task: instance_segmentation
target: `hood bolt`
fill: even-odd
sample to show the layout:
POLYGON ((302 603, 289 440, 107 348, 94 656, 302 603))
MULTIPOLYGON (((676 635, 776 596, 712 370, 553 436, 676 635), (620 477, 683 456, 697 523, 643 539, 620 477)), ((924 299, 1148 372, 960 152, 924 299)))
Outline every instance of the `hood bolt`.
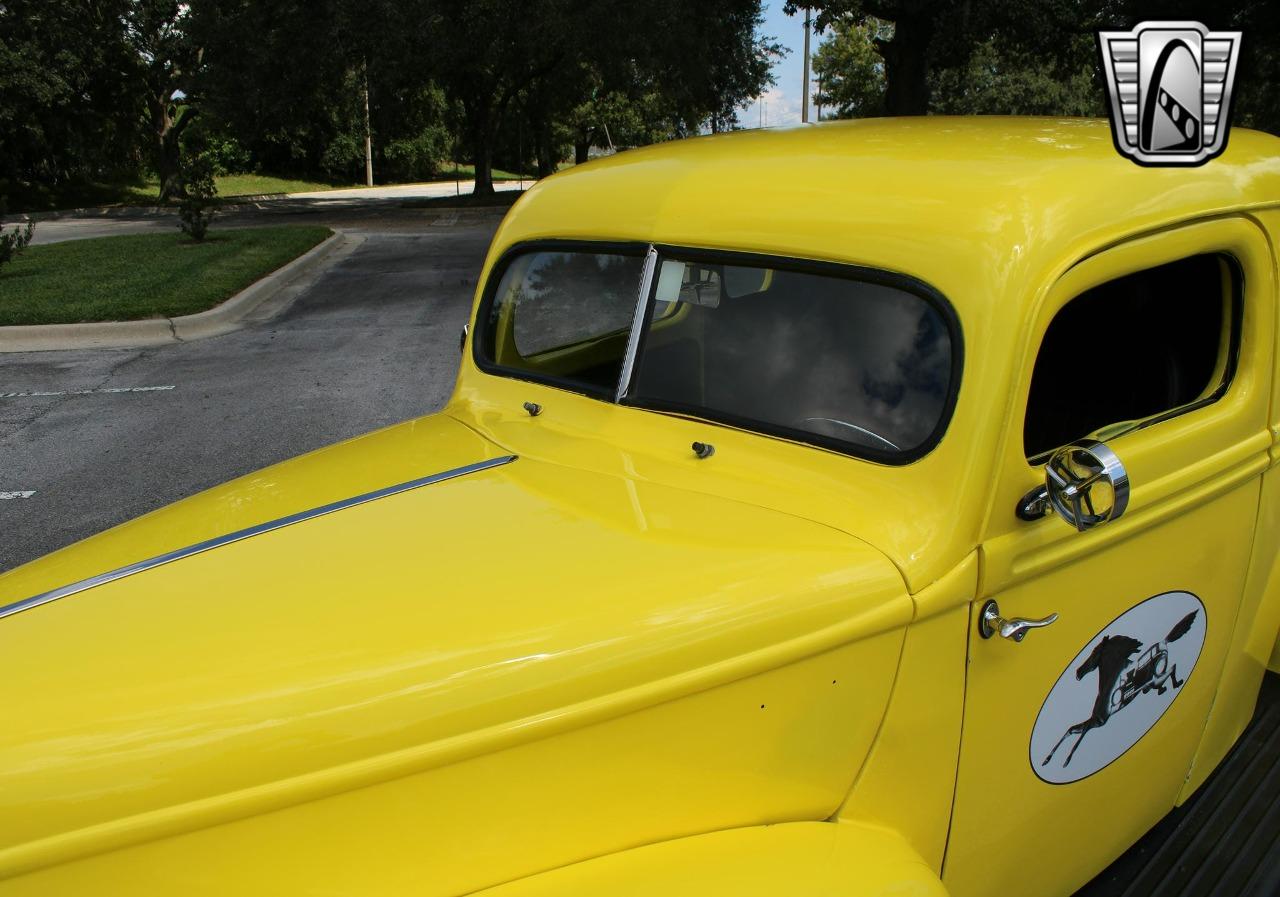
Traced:
POLYGON ((533 402, 525 401, 522 406, 531 417, 537 417, 542 411, 542 406, 533 402))
POLYGON ((705 459, 711 457, 715 452, 715 447, 711 444, 698 441, 692 442, 692 450, 699 459, 705 459))

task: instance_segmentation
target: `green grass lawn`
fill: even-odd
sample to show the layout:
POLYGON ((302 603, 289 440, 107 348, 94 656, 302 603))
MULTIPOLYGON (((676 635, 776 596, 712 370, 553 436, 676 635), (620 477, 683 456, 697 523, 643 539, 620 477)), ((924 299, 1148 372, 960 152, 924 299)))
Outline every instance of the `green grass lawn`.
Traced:
MULTIPOLYGON (((219 197, 224 199, 237 196, 268 194, 314 192, 345 188, 353 185, 337 185, 319 182, 281 178, 257 174, 236 174, 216 177, 215 182, 219 197)), ((155 189, 158 197, 158 183, 155 189)))
MULTIPOLYGON (((465 164, 458 164, 456 172, 452 163, 444 162, 438 175, 432 181, 472 180, 476 174, 473 166, 465 164)), ((502 180, 516 180, 521 178, 521 174, 500 169, 494 168, 491 175, 495 181, 502 180)), ((533 176, 527 173, 522 176, 527 181, 537 179, 533 176)))
POLYGON ((0 269, 0 326, 11 325, 130 320, 185 315, 211 308, 319 243, 332 232, 326 227, 294 226, 218 230, 215 225, 203 243, 194 243, 180 233, 143 234, 70 241, 31 247, 0 269))
POLYGON ((42 184, 14 183, 0 180, 0 194, 7 195, 7 206, 10 213, 35 212, 95 206, 118 205, 143 205, 155 202, 159 190, 149 187, 145 182, 121 183, 82 182, 51 187, 42 184))

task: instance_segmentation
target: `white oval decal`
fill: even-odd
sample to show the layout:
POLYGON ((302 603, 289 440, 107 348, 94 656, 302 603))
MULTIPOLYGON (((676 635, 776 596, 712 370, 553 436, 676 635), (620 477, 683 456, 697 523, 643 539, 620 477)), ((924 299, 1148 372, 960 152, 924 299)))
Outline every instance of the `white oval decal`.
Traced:
POLYGON ((1179 694, 1198 660, 1207 632, 1206 611, 1200 599, 1189 592, 1178 591, 1159 594, 1129 609, 1093 638, 1062 673, 1040 709, 1030 740, 1030 760, 1035 773, 1044 781, 1061 785, 1086 778, 1110 764, 1137 743, 1158 721, 1179 694))

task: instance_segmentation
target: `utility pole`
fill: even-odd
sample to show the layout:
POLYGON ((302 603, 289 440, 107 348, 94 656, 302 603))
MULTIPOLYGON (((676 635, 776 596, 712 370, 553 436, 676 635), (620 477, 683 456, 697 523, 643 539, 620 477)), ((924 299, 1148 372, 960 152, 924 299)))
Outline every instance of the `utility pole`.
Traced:
POLYGON ((807 6, 805 10, 804 33, 804 49, 802 102, 802 123, 809 123, 810 69, 810 47, 811 13, 807 6))
POLYGON ((363 64, 364 72, 364 139, 366 186, 373 187, 373 174, 371 140, 369 86, 367 68, 367 59, 363 64))

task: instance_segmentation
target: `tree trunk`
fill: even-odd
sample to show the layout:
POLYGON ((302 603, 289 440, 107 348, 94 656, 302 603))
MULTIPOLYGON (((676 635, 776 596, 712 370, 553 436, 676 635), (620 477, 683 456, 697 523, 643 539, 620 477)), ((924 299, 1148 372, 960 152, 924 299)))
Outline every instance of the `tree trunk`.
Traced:
POLYGON ((928 79, 929 71, 929 52, 933 34, 933 24, 927 16, 899 16, 896 20, 893 40, 876 42, 884 60, 886 85, 885 100, 886 114, 893 116, 924 115, 928 113, 930 94, 928 79))
POLYGON ((473 193, 477 196, 486 196, 494 194, 492 170, 493 166, 493 141, 488 127, 477 127, 474 132, 474 163, 475 173, 473 193))
POLYGON ((537 175, 540 180, 555 173, 559 162, 550 125, 544 121, 536 125, 535 138, 535 149, 537 168, 537 175))
POLYGON ((497 116, 489 93, 481 92, 468 99, 463 99, 463 108, 471 144, 475 172, 473 192, 475 196, 485 196, 494 194, 492 173, 493 163, 493 148, 495 136, 497 116))
POLYGON ((149 102, 153 142, 155 152, 154 161, 160 185, 159 201, 163 203, 182 195, 182 187, 180 179, 180 148, 177 138, 178 134, 170 105, 162 94, 154 98, 149 102))
POLYGON ((589 152, 592 144, 589 137, 580 136, 575 142, 574 146, 575 154, 575 164, 585 164, 589 159, 589 152))
POLYGON ((176 108, 169 98, 173 91, 167 89, 154 93, 148 104, 154 154, 153 160, 160 185, 160 203, 185 196, 185 190, 181 180, 181 135, 196 113, 191 107, 176 108))

